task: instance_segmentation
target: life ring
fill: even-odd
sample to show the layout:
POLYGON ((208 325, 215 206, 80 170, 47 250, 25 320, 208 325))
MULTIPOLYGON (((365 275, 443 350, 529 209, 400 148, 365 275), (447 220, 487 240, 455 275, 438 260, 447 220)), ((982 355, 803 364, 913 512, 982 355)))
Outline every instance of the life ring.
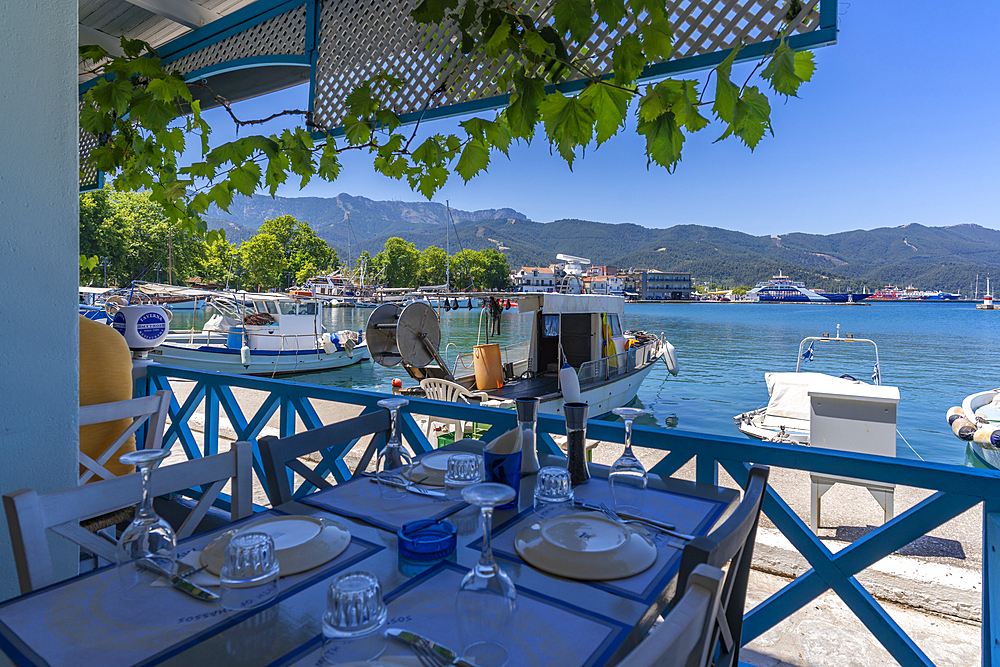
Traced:
POLYGON ((674 346, 668 341, 664 340, 663 342, 664 352, 663 358, 667 366, 670 373, 675 376, 679 373, 679 366, 674 346))
POLYGON ((128 301, 123 296, 115 295, 107 298, 104 304, 104 309, 109 317, 113 318, 121 307, 128 305, 128 301))

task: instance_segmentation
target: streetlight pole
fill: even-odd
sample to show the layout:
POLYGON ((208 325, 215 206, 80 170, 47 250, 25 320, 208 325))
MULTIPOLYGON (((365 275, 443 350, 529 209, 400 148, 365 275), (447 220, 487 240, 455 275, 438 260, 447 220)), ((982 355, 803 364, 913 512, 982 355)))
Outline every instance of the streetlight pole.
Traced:
POLYGON ((160 262, 155 262, 154 267, 157 272, 157 283, 161 282, 160 281, 160 275, 161 269, 162 267, 160 262))
POLYGON ((104 287, 107 287, 107 269, 110 263, 110 258, 106 256, 100 258, 100 263, 104 269, 104 287))

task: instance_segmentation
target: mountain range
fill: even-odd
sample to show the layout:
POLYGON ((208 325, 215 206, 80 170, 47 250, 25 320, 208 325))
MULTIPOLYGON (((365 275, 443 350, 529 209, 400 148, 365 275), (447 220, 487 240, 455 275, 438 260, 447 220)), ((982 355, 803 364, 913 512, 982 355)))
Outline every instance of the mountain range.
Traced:
POLYGON ((933 227, 916 224, 829 234, 792 233, 779 236, 757 236, 715 227, 679 224, 668 228, 648 228, 629 223, 613 224, 569 219, 543 223, 528 220, 526 216, 510 208, 469 211, 450 209, 454 225, 446 237, 448 214, 445 205, 425 202, 379 201, 343 194, 333 198, 273 198, 262 196, 235 199, 228 215, 218 210, 210 220, 210 228, 224 228, 230 241, 247 238, 267 219, 287 214, 306 221, 346 259, 348 252, 348 213, 350 218, 350 253, 355 258, 362 249, 375 254, 389 237, 399 236, 423 249, 431 245, 444 248, 448 240, 453 254, 463 248, 474 249, 497 248, 506 254, 511 267, 549 265, 558 252, 590 258, 595 265, 691 272, 696 281, 710 280, 729 286, 751 286, 781 272, 810 286, 835 291, 876 289, 888 284, 968 293, 978 274, 982 288, 987 274, 1000 275, 1000 231, 972 224, 933 227))

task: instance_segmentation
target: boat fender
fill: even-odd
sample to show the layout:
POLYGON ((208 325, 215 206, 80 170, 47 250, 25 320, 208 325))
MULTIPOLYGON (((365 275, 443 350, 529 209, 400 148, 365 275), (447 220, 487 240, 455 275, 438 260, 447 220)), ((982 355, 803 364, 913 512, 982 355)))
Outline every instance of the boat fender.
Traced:
POLYGON ((987 426, 981 427, 974 432, 973 440, 976 444, 993 448, 1000 448, 1000 425, 991 424, 987 426))
POLYGON ((248 368, 250 364, 251 358, 251 354, 250 349, 248 345, 244 344, 241 349, 240 353, 241 357, 241 362, 244 368, 248 368))
POLYGON ((679 373, 679 366, 674 346, 669 341, 663 340, 664 352, 663 358, 667 366, 670 373, 675 376, 679 373))
POLYGON ((331 335, 331 341, 334 346, 336 350, 340 351, 344 349, 339 336, 335 333, 331 335))
POLYGON ((971 421, 964 417, 960 417, 952 422, 951 427, 955 435, 963 441, 972 441, 976 431, 976 427, 971 421))
POLYGON ((947 411, 946 419, 949 426, 957 419, 966 417, 963 408, 959 406, 954 406, 947 411))
POLYGON ((559 380, 563 398, 565 403, 580 402, 581 398, 580 386, 577 371, 565 361, 559 372, 559 380))

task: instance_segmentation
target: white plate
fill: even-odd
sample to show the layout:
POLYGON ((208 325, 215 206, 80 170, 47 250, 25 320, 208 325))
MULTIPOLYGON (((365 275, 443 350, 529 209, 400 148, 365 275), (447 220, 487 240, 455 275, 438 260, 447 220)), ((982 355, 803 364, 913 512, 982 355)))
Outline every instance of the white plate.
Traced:
MULTIPOLYGON (((416 483, 431 486, 444 486, 444 478, 447 470, 448 460, 451 456, 464 452, 448 451, 435 451, 425 455, 416 461, 408 474, 410 480, 416 483)), ((482 457, 477 455, 480 460, 480 470, 483 469, 482 457)))
POLYGON ((532 566, 549 573, 573 579, 586 580, 612 580, 632 576, 646 570, 655 562, 657 554, 655 545, 643 534, 604 517, 591 514, 570 514, 534 522, 523 528, 515 538, 515 547, 519 555, 532 566))
POLYGON ((263 532, 271 535, 275 543, 275 552, 279 562, 281 577, 302 572, 326 563, 341 554, 347 547, 351 539, 350 532, 340 523, 330 519, 305 516, 280 516, 265 518, 223 533, 203 550, 200 560, 209 572, 217 576, 222 568, 225 548, 236 533, 263 532))

